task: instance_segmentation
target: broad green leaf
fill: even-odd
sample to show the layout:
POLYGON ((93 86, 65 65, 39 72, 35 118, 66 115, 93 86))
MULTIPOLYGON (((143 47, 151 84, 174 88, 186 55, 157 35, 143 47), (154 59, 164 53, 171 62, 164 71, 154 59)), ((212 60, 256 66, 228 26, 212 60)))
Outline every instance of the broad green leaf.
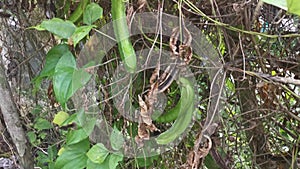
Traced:
POLYGON ((117 167, 119 160, 120 162, 123 158, 123 156, 121 155, 112 154, 108 155, 105 159, 103 163, 99 164, 100 163, 95 163, 90 160, 88 160, 87 165, 87 169, 115 169, 117 167))
POLYGON ((81 40, 88 35, 91 30, 94 26, 95 25, 92 25, 88 26, 83 26, 77 27, 75 31, 71 37, 71 38, 73 42, 74 47, 76 47, 76 46, 80 40, 81 40))
POLYGON ((90 74, 83 69, 76 70, 76 63, 74 58, 71 52, 67 52, 60 58, 55 68, 55 73, 53 79, 53 85, 56 98, 59 103, 63 106, 65 106, 65 104, 70 97, 81 87, 86 83, 88 82, 91 76, 90 74))
POLYGON ((86 156, 87 155, 88 157, 92 162, 100 164, 103 163, 107 156, 108 156, 109 152, 106 148, 102 143, 99 143, 95 145, 87 152, 86 156))
POLYGON ((109 169, 114 169, 118 166, 119 162, 123 160, 123 156, 115 154, 110 154, 109 157, 106 158, 109 158, 109 169))
POLYGON ((89 143, 88 139, 87 139, 71 146, 67 146, 62 153, 57 159, 55 165, 55 169, 82 169, 86 167, 87 162, 88 158, 87 159, 86 153, 89 148, 89 143))
POLYGON ((118 130, 115 126, 110 136, 110 142, 113 149, 116 150, 116 151, 121 149, 124 143, 124 139, 122 134, 118 130))
POLYGON ((88 138, 89 135, 86 132, 83 128, 79 128, 81 129, 73 130, 69 131, 66 137, 66 143, 67 145, 71 145, 79 142, 87 138, 88 138))
POLYGON ((73 151, 66 151, 60 156, 59 156, 55 164, 55 169, 82 169, 86 167, 86 163, 88 158, 87 157, 85 154, 85 153, 73 151))
POLYGON ((81 152, 85 152, 86 153, 90 148, 90 143, 88 138, 86 139, 81 141, 75 144, 69 145, 65 147, 65 151, 74 150, 81 152))
POLYGON ((90 147, 90 143, 88 139, 86 139, 78 143, 64 147, 60 150, 59 149, 59 154, 60 154, 55 163, 55 169, 71 169, 69 168, 76 169, 81 169, 85 167, 88 159, 86 155, 86 153, 90 147))
POLYGON ((76 27, 73 23, 69 21, 65 21, 59 18, 52 18, 54 19, 44 21, 41 23, 41 27, 54 34, 60 37, 61 38, 68 39, 74 32, 76 28, 76 27))
POLYGON ((264 2, 275 6, 283 9, 285 10, 289 9, 287 7, 287 1, 285 0, 261 0, 264 2))
POLYGON ((39 130, 48 129, 52 128, 52 126, 50 122, 45 119, 41 118, 38 118, 35 123, 34 126, 35 129, 39 130))
POLYGON ((300 5, 299 0, 287 0, 288 13, 289 12, 290 12, 294 14, 296 14, 300 16, 300 5))
POLYGON ((59 45, 52 47, 48 52, 46 56, 46 60, 45 65, 41 72, 40 76, 42 77, 53 76, 54 72, 55 72, 55 68, 59 60, 63 55, 69 51, 69 49, 67 45, 63 44, 59 44, 59 45))
POLYGON ((68 120, 69 114, 63 111, 59 111, 61 112, 58 112, 55 116, 53 120, 53 123, 59 125, 60 127, 67 118, 68 120))
POLYGON ((59 103, 60 101, 60 104, 64 106, 64 105, 66 102, 72 95, 74 91, 72 89, 72 80, 73 74, 76 69, 76 63, 74 58, 71 52, 67 52, 60 58, 55 68, 55 74, 53 78, 53 85, 56 98, 59 103))
POLYGON ((49 51, 46 56, 46 62, 44 67, 39 75, 33 80, 34 84, 34 92, 38 91, 40 87, 41 82, 44 77, 48 77, 52 78, 52 75, 53 77, 55 71, 55 67, 60 58, 68 51, 69 51, 68 46, 63 44, 62 44, 55 46, 49 50, 49 51))
POLYGON ((27 137, 28 137, 30 143, 34 143, 35 142, 37 137, 35 133, 31 131, 27 133, 27 137))
POLYGON ((95 3, 92 3, 88 5, 87 6, 83 14, 83 23, 84 23, 88 25, 92 25, 92 23, 96 21, 96 20, 101 18, 103 14, 103 10, 99 5, 95 3))
POLYGON ((87 169, 109 169, 109 159, 108 157, 104 159, 106 160, 102 163, 101 164, 92 162, 90 159, 88 159, 87 164, 87 169))
POLYGON ((288 12, 299 15, 300 17, 300 4, 298 0, 261 0, 264 2, 275 6, 288 11, 288 12))

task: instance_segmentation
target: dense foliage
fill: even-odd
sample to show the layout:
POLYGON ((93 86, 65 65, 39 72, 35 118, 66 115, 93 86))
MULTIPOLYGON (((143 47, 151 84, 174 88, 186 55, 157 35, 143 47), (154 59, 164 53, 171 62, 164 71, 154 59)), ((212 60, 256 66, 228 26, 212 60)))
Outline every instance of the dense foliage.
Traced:
MULTIPOLYGON (((105 0, 92 2, 88 0, 75 1, 71 0, 57 1, 0 1, 3 9, 0 13, 1 19, 1 29, 2 57, 13 94, 19 110, 22 123, 31 146, 35 166, 47 169, 64 168, 94 168, 202 168, 300 168, 300 39, 299 5, 289 0, 285 6, 277 2, 252 0, 246 1, 218 0, 212 1, 183 0, 175 1, 139 1, 105 0), (150 54, 136 51, 154 51, 156 55, 185 56, 179 64, 189 67, 188 71, 183 68, 179 70, 175 67, 164 67, 164 61, 160 60, 147 68, 139 65, 148 61, 150 54), (152 12, 156 14, 157 28, 147 32, 147 19, 135 22, 134 18, 144 12, 152 12), (170 35, 160 35, 160 31, 175 27, 173 20, 163 20, 160 16, 172 18, 171 15, 184 20, 186 24, 178 29, 178 35, 174 28, 170 35), (162 153, 151 154, 152 150, 144 148, 150 145, 169 145, 162 153), (177 80, 167 78, 174 72, 180 74, 177 80), (164 110, 146 113, 155 108, 165 106, 164 110), (147 142, 147 138, 156 136, 156 143, 147 142), (171 71, 165 73, 157 69, 158 65, 171 71), (139 118, 136 118, 132 108, 140 110, 139 118), (160 91, 164 95, 163 99, 155 102, 160 91), (182 41, 183 48, 178 47, 177 38, 182 41), (131 141, 137 144, 130 147, 126 143, 131 141), (128 156, 131 149, 138 150, 128 156), (138 34, 131 34, 136 31, 142 31, 138 34), (176 140, 177 145, 170 144, 176 140), (216 65, 215 59, 219 61, 216 65)), ((13 157, 12 141, 8 141, 11 133, 0 126, 1 135, 0 144, 0 157, 13 157)), ((1 123, 5 124, 1 116, 1 123)))

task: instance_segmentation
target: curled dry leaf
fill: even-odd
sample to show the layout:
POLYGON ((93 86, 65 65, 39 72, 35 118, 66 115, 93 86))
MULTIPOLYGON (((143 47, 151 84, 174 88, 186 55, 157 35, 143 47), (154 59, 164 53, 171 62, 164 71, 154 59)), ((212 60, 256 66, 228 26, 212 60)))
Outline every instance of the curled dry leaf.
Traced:
POLYGON ((182 59, 183 57, 184 62, 187 64, 189 63, 192 57, 192 50, 191 46, 184 45, 180 45, 179 48, 179 55, 182 59))
POLYGON ((212 141, 210 137, 206 135, 203 135, 203 138, 204 136, 207 140, 206 144, 205 142, 204 145, 200 146, 198 153, 199 154, 199 158, 203 158, 207 156, 209 152, 212 147, 212 141))
MULTIPOLYGON (((197 146, 195 144, 193 151, 190 151, 189 155, 188 156, 187 165, 189 166, 188 168, 196 169, 200 166, 199 165, 208 154, 210 150, 212 147, 212 142, 211 138, 207 135, 203 135, 207 140, 206 142, 202 144, 197 146)), ((199 142, 198 140, 201 138, 200 136, 196 142, 196 143, 199 142)))
POLYGON ((138 134, 139 138, 143 139, 144 140, 149 140, 150 136, 150 134, 148 130, 147 129, 147 124, 143 123, 140 123, 138 127, 138 134))
POLYGON ((150 115, 149 114, 148 108, 146 104, 143 100, 141 96, 139 95, 138 97, 139 101, 140 111, 140 115, 142 119, 142 121, 148 125, 151 125, 152 124, 152 120, 150 115))
POLYGON ((138 147, 143 147, 144 143, 144 140, 149 140, 150 136, 150 132, 158 131, 158 130, 154 124, 147 125, 146 123, 139 123, 138 130, 138 134, 135 138, 136 144, 137 142, 138 147))

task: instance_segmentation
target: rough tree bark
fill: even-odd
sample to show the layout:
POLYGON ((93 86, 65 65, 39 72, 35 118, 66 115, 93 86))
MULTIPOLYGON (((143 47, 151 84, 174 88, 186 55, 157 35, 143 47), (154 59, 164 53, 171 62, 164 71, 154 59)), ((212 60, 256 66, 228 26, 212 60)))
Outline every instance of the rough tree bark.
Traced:
POLYGON ((22 169, 30 169, 34 168, 34 166, 33 159, 31 155, 31 151, 29 143, 27 139, 20 120, 20 113, 13 99, 10 87, 7 80, 5 73, 4 67, 2 61, 2 59, 0 59, 0 107, 7 130, 9 133, 12 139, 17 151, 19 157, 20 163, 22 169))

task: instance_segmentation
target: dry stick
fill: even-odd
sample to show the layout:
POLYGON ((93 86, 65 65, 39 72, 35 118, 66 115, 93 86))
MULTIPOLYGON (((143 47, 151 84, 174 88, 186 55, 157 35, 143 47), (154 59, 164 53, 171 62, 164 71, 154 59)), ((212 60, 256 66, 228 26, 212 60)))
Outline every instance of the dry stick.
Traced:
POLYGON ((25 132, 22 127, 22 124, 20 118, 20 113, 13 99, 12 93, 4 72, 3 62, 1 60, 0 65, 0 107, 5 123, 7 129, 12 139, 15 146, 21 162, 21 168, 24 169, 29 169, 34 168, 33 161, 33 159, 31 155, 31 150, 28 141, 26 137, 25 132))

